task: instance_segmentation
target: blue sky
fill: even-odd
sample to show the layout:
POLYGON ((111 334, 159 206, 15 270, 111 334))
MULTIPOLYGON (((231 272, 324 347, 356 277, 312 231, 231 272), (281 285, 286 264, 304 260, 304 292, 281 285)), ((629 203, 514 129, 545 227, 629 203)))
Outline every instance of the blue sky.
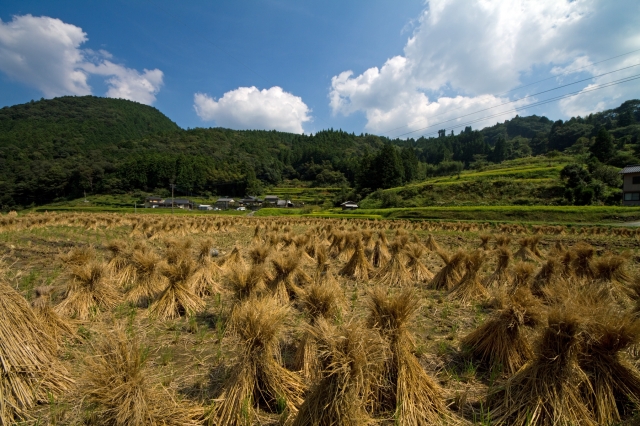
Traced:
POLYGON ((559 0, 517 1, 513 0, 351 1, 204 1, 176 2, 151 0, 71 1, 2 0, 0 14, 0 107, 68 94, 121 97, 153 105, 184 128, 219 126, 235 128, 260 128, 309 133, 328 128, 405 137, 434 134, 439 128, 458 130, 471 122, 474 129, 519 115, 540 114, 554 119, 586 114, 618 105, 627 99, 640 98, 640 80, 616 83, 640 73, 640 13, 640 2, 628 0, 559 0), (581 95, 538 106, 539 102, 554 96, 583 90, 581 95), (595 78, 545 94, 535 93, 596 76, 595 78), (551 77, 547 81, 521 87, 551 77), (630 68, 601 76, 624 67, 630 68))

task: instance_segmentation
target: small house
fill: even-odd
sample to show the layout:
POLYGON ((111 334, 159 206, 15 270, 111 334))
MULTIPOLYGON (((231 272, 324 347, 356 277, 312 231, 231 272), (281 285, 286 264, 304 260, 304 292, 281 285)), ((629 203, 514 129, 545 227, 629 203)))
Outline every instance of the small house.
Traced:
POLYGON ((263 200, 260 199, 254 196, 244 196, 246 197, 240 200, 239 199, 239 204, 246 207, 252 208, 259 207, 263 204, 263 200))
POLYGON ((352 201, 347 201, 341 204, 342 210, 354 210, 359 208, 358 204, 352 201))
POLYGON ((624 167, 619 173, 623 176, 623 206, 636 206, 640 205, 640 165, 632 165, 624 167))
POLYGON ((208 211, 213 210, 213 207, 211 205, 207 205, 201 204, 202 205, 198 205, 198 210, 204 211, 208 211))
POLYGON ((178 208, 187 210, 191 210, 194 205, 191 201, 187 199, 176 198, 172 199, 170 198, 168 199, 164 199, 159 205, 159 207, 170 208, 178 208))
POLYGON ((216 201, 215 206, 216 207, 222 210, 227 210, 233 207, 235 203, 235 200, 231 198, 223 197, 221 198, 220 198, 216 201))
POLYGON ((277 206, 278 200, 279 202, 279 197, 274 195, 266 195, 264 199, 264 203, 270 205, 277 206))
POLYGON ((276 207, 281 208, 295 207, 294 206, 294 204, 289 200, 278 200, 276 203, 276 207))
POLYGON ((145 200, 144 204, 145 208, 155 208, 159 207, 162 202, 164 201, 163 198, 155 196, 150 196, 145 198, 145 200))

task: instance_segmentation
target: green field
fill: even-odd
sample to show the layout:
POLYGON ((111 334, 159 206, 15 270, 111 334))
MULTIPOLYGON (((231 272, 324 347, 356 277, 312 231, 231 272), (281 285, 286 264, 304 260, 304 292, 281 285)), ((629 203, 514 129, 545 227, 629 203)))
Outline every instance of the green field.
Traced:
MULTIPOLYGON (((565 223, 618 224, 640 220, 640 208, 634 207, 600 206, 461 206, 457 207, 430 207, 375 209, 362 209, 348 212, 349 216, 362 215, 366 217, 376 216, 388 219, 410 219, 443 220, 529 222, 550 223, 565 223)), ((338 211, 333 212, 339 215, 338 211)))
POLYGON ((368 209, 375 209, 387 207, 463 206, 538 205, 556 205, 563 202, 564 184, 560 178, 560 171, 575 159, 565 156, 549 157, 539 156, 506 161, 498 165, 487 166, 480 170, 465 170, 458 175, 433 177, 401 187, 375 191, 360 202, 361 207, 368 209))

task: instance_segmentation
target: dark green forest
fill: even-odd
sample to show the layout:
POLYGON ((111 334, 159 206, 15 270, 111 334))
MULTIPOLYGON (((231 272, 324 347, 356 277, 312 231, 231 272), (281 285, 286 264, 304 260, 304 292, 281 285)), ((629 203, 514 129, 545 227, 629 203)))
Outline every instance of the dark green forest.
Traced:
POLYGON ((595 161, 617 167, 639 162, 640 100, 627 101, 617 108, 564 121, 535 116, 517 117, 478 131, 468 127, 459 133, 442 129, 437 137, 400 140, 365 134, 356 134, 330 129, 309 136, 272 131, 238 131, 220 128, 181 129, 155 108, 125 100, 85 96, 42 100, 0 109, 0 209, 7 210, 80 197, 84 194, 129 193, 136 191, 163 194, 175 183, 177 194, 202 196, 259 194, 267 187, 291 181, 313 186, 353 188, 352 192, 344 191, 345 196, 359 199, 379 188, 395 187, 430 176, 455 174, 465 169, 512 159, 561 151, 577 155, 587 154, 595 161))

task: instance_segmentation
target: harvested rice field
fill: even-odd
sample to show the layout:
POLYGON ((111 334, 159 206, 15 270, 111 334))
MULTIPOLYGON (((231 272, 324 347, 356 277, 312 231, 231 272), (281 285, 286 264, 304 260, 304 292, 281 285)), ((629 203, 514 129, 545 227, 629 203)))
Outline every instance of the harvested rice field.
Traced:
POLYGON ((496 224, 292 218, 49 213, 0 216, 0 425, 464 425, 631 425, 640 423, 640 232, 630 228, 500 225, 496 224))

